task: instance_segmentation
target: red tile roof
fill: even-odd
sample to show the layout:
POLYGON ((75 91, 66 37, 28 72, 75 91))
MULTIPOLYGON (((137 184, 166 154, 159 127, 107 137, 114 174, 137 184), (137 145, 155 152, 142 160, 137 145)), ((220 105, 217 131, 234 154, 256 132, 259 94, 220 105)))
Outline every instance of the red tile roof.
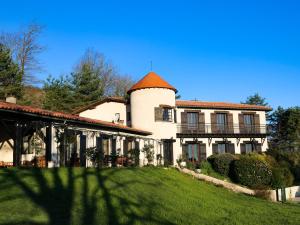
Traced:
POLYGON ((129 94, 134 91, 142 89, 151 88, 164 88, 168 89, 173 90, 176 92, 177 92, 176 88, 175 88, 167 82, 154 72, 150 72, 139 81, 131 87, 127 94, 129 94))
POLYGON ((88 124, 94 125, 106 128, 120 129, 118 130, 129 133, 135 133, 143 135, 151 135, 152 133, 147 131, 136 129, 126 126, 113 123, 100 120, 97 120, 84 117, 81 117, 77 115, 51 111, 33 107, 20 105, 6 102, 1 102, 0 100, 0 112, 3 111, 15 112, 26 113, 32 114, 38 116, 44 116, 49 117, 55 119, 69 120, 70 121, 88 124))
POLYGON ((78 114, 84 111, 91 109, 93 109, 99 105, 100 105, 107 102, 114 102, 126 104, 127 102, 127 100, 123 97, 113 96, 115 97, 108 97, 94 102, 90 104, 79 108, 74 110, 73 112, 74 114, 78 114))
POLYGON ((184 108, 184 107, 189 108, 196 108, 215 109, 232 109, 249 110, 266 111, 270 111, 273 109, 272 108, 264 106, 253 105, 245 104, 230 103, 220 102, 213 102, 195 101, 177 100, 176 102, 176 106, 184 108))

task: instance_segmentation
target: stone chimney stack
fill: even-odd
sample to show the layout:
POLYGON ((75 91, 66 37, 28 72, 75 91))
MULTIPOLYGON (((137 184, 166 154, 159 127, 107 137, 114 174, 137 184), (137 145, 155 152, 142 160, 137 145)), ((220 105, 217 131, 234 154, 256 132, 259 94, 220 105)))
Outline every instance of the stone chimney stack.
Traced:
POLYGON ((10 96, 6 97, 6 102, 16 104, 17 100, 14 96, 10 96))

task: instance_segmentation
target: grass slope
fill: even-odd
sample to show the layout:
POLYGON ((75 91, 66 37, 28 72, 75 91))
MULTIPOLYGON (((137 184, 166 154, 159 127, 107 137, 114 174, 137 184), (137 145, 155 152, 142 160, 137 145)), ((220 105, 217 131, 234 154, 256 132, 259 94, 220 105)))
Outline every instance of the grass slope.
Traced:
POLYGON ((99 224, 234 224, 294 224, 300 224, 300 205, 272 203, 256 198, 230 192, 222 188, 216 187, 206 183, 195 180, 172 169, 153 168, 131 169, 107 169, 99 171, 95 169, 64 169, 50 169, 46 170, 30 169, 25 170, 11 169, 0 170, 0 224, 4 225, 23 224, 50 224, 57 225, 82 224, 86 225, 99 224))

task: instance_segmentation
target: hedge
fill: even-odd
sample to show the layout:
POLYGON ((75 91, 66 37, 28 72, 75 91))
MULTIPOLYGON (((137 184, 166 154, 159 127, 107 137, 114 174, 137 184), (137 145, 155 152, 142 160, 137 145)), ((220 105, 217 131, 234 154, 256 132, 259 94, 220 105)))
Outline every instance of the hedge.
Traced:
POLYGON ((210 163, 211 163, 214 170, 220 174, 224 176, 229 176, 230 171, 231 167, 233 161, 237 159, 234 155, 227 153, 223 154, 214 155, 208 159, 210 163))
POLYGON ((251 157, 247 156, 245 156, 240 158, 240 159, 233 162, 233 170, 232 177, 230 177, 236 181, 236 182, 249 187, 253 188, 257 188, 270 185, 272 177, 272 172, 270 168, 267 163, 256 158, 251 157))

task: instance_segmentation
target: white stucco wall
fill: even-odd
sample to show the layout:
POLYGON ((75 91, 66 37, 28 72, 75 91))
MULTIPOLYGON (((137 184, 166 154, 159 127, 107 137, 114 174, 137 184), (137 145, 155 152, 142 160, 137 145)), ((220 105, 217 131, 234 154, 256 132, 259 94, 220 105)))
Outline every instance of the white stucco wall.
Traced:
POLYGON ((120 120, 122 120, 124 121, 123 125, 127 125, 127 119, 126 108, 126 104, 117 102, 107 102, 97 106, 93 109, 89 109, 80 113, 79 115, 83 117, 87 117, 88 118, 101 120, 109 122, 113 122, 115 119, 115 115, 116 113, 120 113, 120 120))
POLYGON ((133 128, 141 129, 144 130, 149 131, 153 133, 152 137, 159 139, 167 139, 176 138, 176 125, 173 120, 173 122, 167 122, 155 121, 155 107, 159 107, 161 105, 166 105, 170 106, 175 107, 175 92, 172 90, 161 88, 149 88, 135 91, 131 93, 130 97, 131 109, 131 123, 133 128))
MULTIPOLYGON (((6 143, 4 143, 4 144, 0 150, 0 161, 7 162, 13 162, 13 151, 11 147, 6 143)), ((13 140, 8 140, 12 143, 10 144, 13 144, 13 140)))

